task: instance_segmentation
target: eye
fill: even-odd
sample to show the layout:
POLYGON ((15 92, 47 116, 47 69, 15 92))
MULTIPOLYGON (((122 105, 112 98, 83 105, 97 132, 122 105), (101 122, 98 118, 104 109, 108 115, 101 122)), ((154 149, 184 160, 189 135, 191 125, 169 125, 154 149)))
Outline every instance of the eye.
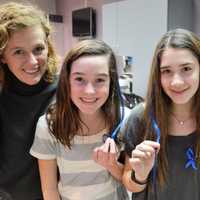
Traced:
POLYGON ((14 55, 21 55, 25 54, 25 51, 21 49, 18 49, 14 51, 14 55))
POLYGON ((185 66, 183 69, 184 72, 188 72, 192 70, 192 67, 188 66, 185 66))
POLYGON ((36 47, 36 49, 35 47, 33 51, 34 55, 38 55, 42 54, 43 50, 45 50, 45 46, 41 46, 43 45, 39 46, 36 47))
POLYGON ((96 80, 97 83, 102 83, 106 81, 106 80, 102 78, 99 78, 97 79, 96 80))
POLYGON ((170 74, 171 70, 169 69, 161 69, 161 74, 170 74))
POLYGON ((75 77, 74 80, 75 84, 82 85, 83 85, 87 82, 86 81, 83 77, 75 77))
POLYGON ((79 82, 83 82, 83 78, 81 77, 77 77, 76 76, 75 81, 79 82))

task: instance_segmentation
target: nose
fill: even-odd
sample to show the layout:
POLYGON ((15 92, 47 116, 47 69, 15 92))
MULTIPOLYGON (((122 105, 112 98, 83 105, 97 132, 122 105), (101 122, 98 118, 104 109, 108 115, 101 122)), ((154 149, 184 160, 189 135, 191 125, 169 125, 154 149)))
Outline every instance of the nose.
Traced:
POLYGON ((92 83, 87 83, 85 87, 85 93, 90 94, 96 93, 95 92, 95 88, 92 83))
POLYGON ((37 58, 33 53, 29 53, 31 54, 28 54, 27 58, 27 62, 32 65, 34 65, 38 63, 37 58))
POLYGON ((172 78, 171 82, 171 86, 178 87, 184 84, 184 82, 183 78, 179 73, 175 73, 172 78))

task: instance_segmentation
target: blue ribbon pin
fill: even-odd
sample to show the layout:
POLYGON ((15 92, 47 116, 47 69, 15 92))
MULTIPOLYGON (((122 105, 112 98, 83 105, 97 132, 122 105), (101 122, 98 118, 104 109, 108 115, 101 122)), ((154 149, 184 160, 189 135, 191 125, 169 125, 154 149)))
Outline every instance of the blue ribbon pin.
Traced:
POLYGON ((193 170, 197 170, 195 159, 195 155, 192 149, 193 148, 188 148, 186 152, 187 160, 188 158, 186 165, 185 163, 185 168, 189 168, 191 166, 193 170))

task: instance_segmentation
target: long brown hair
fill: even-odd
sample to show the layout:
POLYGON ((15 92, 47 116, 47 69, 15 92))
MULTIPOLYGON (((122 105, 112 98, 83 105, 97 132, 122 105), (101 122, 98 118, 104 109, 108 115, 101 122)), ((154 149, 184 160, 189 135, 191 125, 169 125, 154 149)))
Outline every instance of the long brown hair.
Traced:
MULTIPOLYGON (((200 65, 200 38, 193 33, 187 30, 181 29, 176 29, 168 32, 163 36, 157 45, 155 50, 151 67, 150 76, 149 80, 148 85, 145 108, 143 116, 143 135, 141 135, 141 139, 146 139, 155 140, 156 135, 152 127, 152 118, 155 119, 160 129, 161 135, 160 143, 161 145, 160 151, 158 155, 158 182, 162 185, 166 181, 167 167, 168 162, 166 156, 166 141, 168 136, 169 130, 169 114, 170 110, 171 100, 165 93, 161 85, 161 75, 160 71, 161 57, 166 48, 185 49, 189 50, 198 60, 200 65)), ((193 106, 196 117, 197 125, 196 130, 198 134, 198 139, 196 145, 196 155, 199 159, 200 149, 200 136, 199 138, 200 130, 200 89, 199 87, 194 97, 194 106, 193 106)))
POLYGON ((117 73, 116 60, 113 52, 111 48, 107 44, 102 41, 98 40, 85 40, 80 42, 73 48, 69 52, 66 57, 62 66, 60 77, 57 90, 56 103, 49 107, 47 114, 47 120, 49 128, 51 132, 60 143, 71 148, 71 143, 76 133, 81 126, 81 120, 79 116, 78 108, 72 103, 70 96, 70 87, 69 78, 71 70, 72 63, 81 57, 88 56, 100 56, 105 55, 108 60, 109 71, 110 81, 109 95, 105 103, 102 107, 102 110, 105 115, 105 118, 111 132, 116 125, 119 121, 120 113, 120 105, 117 85, 118 77, 117 73))

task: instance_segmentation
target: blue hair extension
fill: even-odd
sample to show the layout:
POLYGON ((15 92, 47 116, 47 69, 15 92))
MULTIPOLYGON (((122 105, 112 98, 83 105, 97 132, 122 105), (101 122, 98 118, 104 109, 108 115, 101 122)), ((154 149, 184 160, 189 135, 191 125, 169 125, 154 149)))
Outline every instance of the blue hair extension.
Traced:
MULTIPOLYGON (((158 163, 157 158, 157 154, 156 152, 155 157, 154 164, 152 172, 153 180, 153 186, 155 195, 155 199, 157 199, 157 192, 156 194, 157 190, 156 183, 157 167, 158 164, 157 161, 158 163)), ((155 132, 156 136, 156 142, 159 143, 160 143, 160 139, 161 135, 160 129, 157 124, 155 119, 153 117, 152 120, 152 126, 155 132)))
POLYGON ((116 84, 117 88, 116 86, 117 90, 117 94, 119 98, 120 102, 120 120, 118 124, 114 129, 111 134, 111 138, 114 139, 116 139, 118 133, 123 123, 125 113, 124 112, 124 101, 120 88, 119 82, 118 80, 116 84))

